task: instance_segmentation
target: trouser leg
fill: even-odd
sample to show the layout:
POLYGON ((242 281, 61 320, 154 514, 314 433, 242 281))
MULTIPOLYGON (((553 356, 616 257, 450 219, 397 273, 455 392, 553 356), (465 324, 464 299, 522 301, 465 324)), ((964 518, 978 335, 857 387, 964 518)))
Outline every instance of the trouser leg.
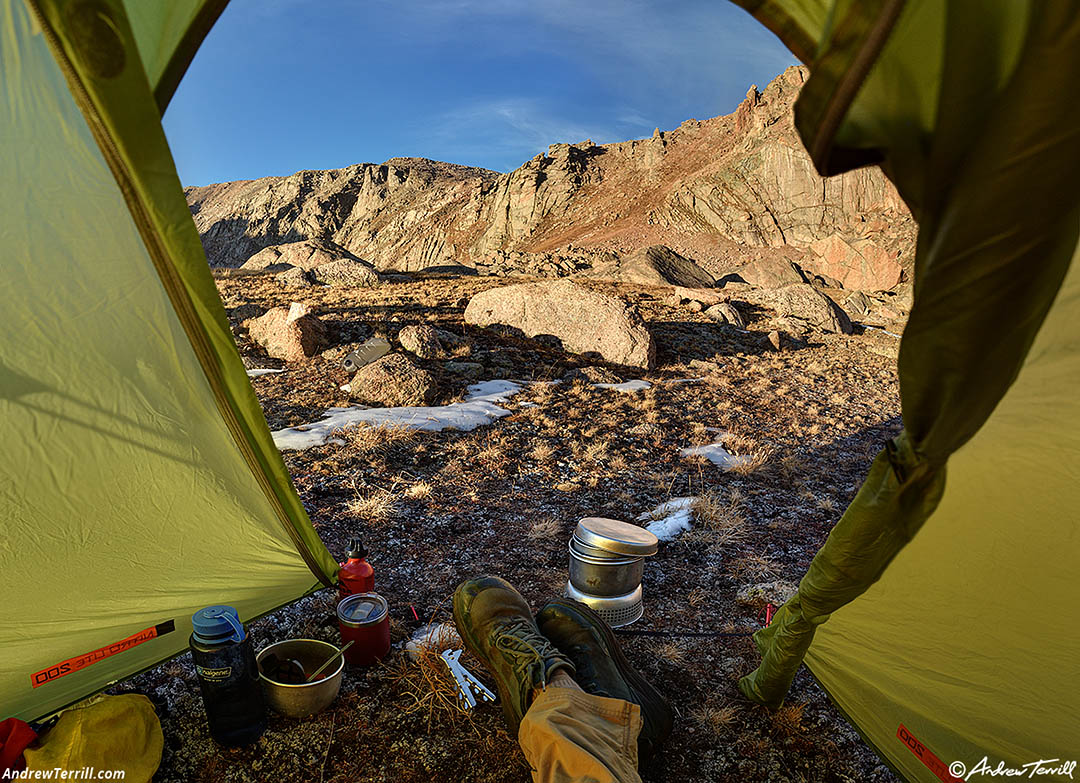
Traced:
POLYGON ((638 758, 637 738, 641 728, 640 707, 629 702, 596 696, 569 688, 549 687, 534 699, 520 725, 518 740, 532 769, 534 783, 641 783, 637 768, 638 758))

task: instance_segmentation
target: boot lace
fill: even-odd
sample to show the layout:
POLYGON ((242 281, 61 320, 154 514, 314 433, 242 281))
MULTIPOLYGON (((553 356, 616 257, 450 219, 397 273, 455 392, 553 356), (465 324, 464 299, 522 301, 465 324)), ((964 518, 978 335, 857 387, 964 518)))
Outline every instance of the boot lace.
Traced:
POLYGON ((539 633, 531 623, 524 619, 514 619, 500 624, 492 629, 491 646, 502 653, 505 659, 511 663, 513 669, 519 676, 519 681, 526 693, 533 687, 539 686, 542 690, 546 690, 547 678, 547 669, 545 658, 553 654, 550 642, 539 633))

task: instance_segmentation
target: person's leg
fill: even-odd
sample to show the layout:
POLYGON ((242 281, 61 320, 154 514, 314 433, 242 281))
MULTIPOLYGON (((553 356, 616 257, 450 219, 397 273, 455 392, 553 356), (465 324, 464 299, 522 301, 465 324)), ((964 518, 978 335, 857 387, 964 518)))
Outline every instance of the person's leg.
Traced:
POLYGON ((497 577, 484 577, 464 582, 455 593, 453 603, 455 622, 467 648, 485 665, 495 678, 507 723, 516 734, 533 771, 536 783, 637 783, 637 739, 641 724, 639 707, 629 702, 585 693, 572 678, 576 666, 539 632, 528 605, 512 586, 497 577))
POLYGON ((531 767, 534 783, 641 783, 638 771, 638 736, 641 726, 640 707, 624 700, 591 695, 577 687, 565 688, 552 683, 536 696, 520 724, 518 740, 531 767))
POLYGON ((612 630, 599 615, 584 605, 570 600, 558 600, 549 603, 537 614, 536 621, 541 633, 575 666, 574 680, 588 694, 631 703, 640 708, 641 729, 637 737, 640 763, 648 763, 671 732, 673 724, 673 712, 666 699, 632 666, 619 647, 612 630))

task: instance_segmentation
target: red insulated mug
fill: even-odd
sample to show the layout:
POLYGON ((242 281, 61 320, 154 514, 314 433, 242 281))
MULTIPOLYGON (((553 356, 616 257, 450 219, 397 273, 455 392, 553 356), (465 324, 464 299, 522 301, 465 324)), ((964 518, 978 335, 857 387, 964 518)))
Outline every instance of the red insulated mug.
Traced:
POLYGON ((385 599, 374 593, 362 593, 349 596, 340 601, 337 607, 337 612, 343 645, 351 641, 355 643, 344 653, 345 660, 351 665, 364 666, 373 665, 384 657, 390 649, 390 637, 388 605, 385 599))

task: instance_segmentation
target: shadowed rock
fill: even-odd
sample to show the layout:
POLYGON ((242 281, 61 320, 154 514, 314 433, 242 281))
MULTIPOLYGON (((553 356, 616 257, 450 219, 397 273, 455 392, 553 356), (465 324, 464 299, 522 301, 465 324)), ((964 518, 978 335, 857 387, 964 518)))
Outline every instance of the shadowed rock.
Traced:
POLYGON ((622 259, 619 264, 619 278, 626 282, 647 285, 671 285, 690 288, 712 288, 715 284, 714 277, 691 260, 686 258, 664 245, 654 245, 637 251, 622 259))
POLYGON ((755 290, 742 294, 742 298, 749 302, 767 307, 775 311, 779 317, 792 317, 803 320, 822 331, 850 334, 852 330, 851 322, 846 313, 828 298, 807 284, 803 283, 772 290, 755 290))

